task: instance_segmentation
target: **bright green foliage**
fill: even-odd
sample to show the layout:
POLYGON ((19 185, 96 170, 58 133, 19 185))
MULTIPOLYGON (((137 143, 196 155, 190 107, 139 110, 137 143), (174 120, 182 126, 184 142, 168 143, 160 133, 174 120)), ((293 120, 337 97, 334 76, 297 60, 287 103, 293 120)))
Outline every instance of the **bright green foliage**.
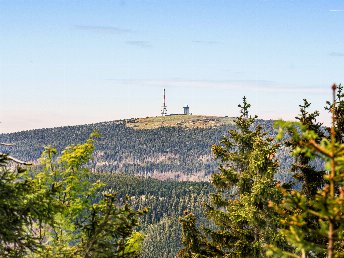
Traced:
POLYGON ((104 189, 111 189, 118 193, 118 198, 124 198, 125 194, 129 194, 131 197, 130 204, 136 209, 142 209, 145 207, 149 208, 148 213, 141 217, 140 230, 144 233, 145 237, 142 246, 141 258, 154 258, 158 257, 173 258, 180 249, 182 244, 181 241, 182 230, 178 218, 183 215, 183 211, 186 209, 194 214, 199 222, 205 220, 202 210, 202 202, 208 200, 208 194, 213 191, 213 187, 207 182, 194 182, 186 181, 180 182, 172 180, 163 181, 147 177, 148 178, 130 176, 116 173, 94 173, 92 176, 94 181, 100 180, 106 184, 104 189))
POLYGON ((206 245, 205 249, 214 249, 212 256, 221 257, 261 257, 265 256, 264 246, 269 243, 281 242, 277 229, 277 220, 274 213, 268 206, 268 202, 278 200, 280 196, 275 186, 274 176, 278 165, 274 158, 277 147, 272 138, 268 138, 259 125, 255 127, 254 124, 256 117, 249 116, 248 111, 250 106, 244 97, 242 105, 238 105, 241 109, 241 116, 235 120, 237 129, 229 131, 229 137, 225 137, 219 145, 213 145, 213 151, 216 158, 220 160, 219 172, 212 175, 212 182, 216 189, 216 193, 211 196, 211 201, 206 206, 206 216, 215 224, 214 229, 205 229, 203 234, 196 228, 193 215, 188 214, 182 221, 183 227, 184 249, 179 253, 188 254, 183 257, 196 257, 201 254, 195 247, 206 245))
POLYGON ((134 232, 126 243, 125 249, 124 250, 124 254, 127 256, 134 256, 139 255, 142 247, 142 243, 145 237, 142 233, 138 232, 134 232))
MULTIPOLYGON (((276 209, 282 216, 281 222, 284 226, 282 231, 288 241, 295 249, 292 253, 273 246, 268 254, 278 257, 344 257, 344 190, 343 186, 344 180, 344 144, 336 140, 336 132, 338 128, 335 117, 335 110, 332 108, 332 114, 333 122, 331 130, 330 139, 325 137, 319 138, 317 134, 313 131, 309 131, 307 127, 301 126, 302 131, 298 134, 295 129, 295 125, 286 122, 285 128, 289 131, 294 129, 293 140, 302 139, 294 149, 294 155, 299 156, 301 155, 313 159, 320 156, 325 162, 325 168, 328 172, 323 176, 324 184, 313 196, 308 196, 305 192, 280 188, 283 195, 283 202, 274 205, 276 209), (319 240, 314 236, 319 236, 321 243, 319 240), (325 238, 325 244, 322 243, 325 238)), ((336 107, 336 102, 334 98, 334 107, 336 107)))
POLYGON ((103 197, 97 203, 97 191, 103 185, 98 181, 94 183, 89 182, 90 174, 89 170, 86 166, 91 157, 94 147, 94 140, 97 135, 93 133, 86 143, 67 147, 59 158, 55 162, 53 154, 57 152, 51 148, 46 148, 41 159, 41 163, 45 168, 39 173, 36 176, 53 195, 54 200, 59 208, 55 214, 53 225, 49 225, 45 230, 44 238, 46 242, 44 246, 41 250, 43 257, 134 257, 138 255, 138 250, 134 250, 134 247, 139 247, 137 235, 133 235, 133 228, 138 225, 138 215, 144 213, 135 211, 129 206, 127 197, 123 202, 123 206, 118 206, 118 201, 115 194, 109 192, 103 193, 103 197))
POLYGON ((0 235, 4 244, 1 251, 15 256, 36 257, 59 257, 63 258, 72 257, 138 257, 143 236, 139 233, 134 233, 134 229, 138 224, 138 217, 146 211, 136 211, 130 206, 128 197, 119 202, 115 194, 110 191, 99 194, 99 190, 103 185, 99 181, 92 183, 90 179, 90 173, 87 165, 92 155, 96 134, 92 134, 90 138, 83 144, 73 145, 66 148, 59 157, 55 157, 57 151, 50 147, 45 148, 41 160, 41 165, 30 170, 30 176, 26 173, 18 174, 10 173, 3 169, 3 178, 9 181, 1 189, 1 193, 8 195, 0 200, 5 204, 9 203, 8 207, 0 206, 0 212, 18 214, 17 219, 14 215, 6 220, 6 214, 0 216, 5 218, 0 223, 4 222, 0 235), (7 251, 8 247, 14 250, 7 251), (11 193, 13 198, 9 198, 11 193))

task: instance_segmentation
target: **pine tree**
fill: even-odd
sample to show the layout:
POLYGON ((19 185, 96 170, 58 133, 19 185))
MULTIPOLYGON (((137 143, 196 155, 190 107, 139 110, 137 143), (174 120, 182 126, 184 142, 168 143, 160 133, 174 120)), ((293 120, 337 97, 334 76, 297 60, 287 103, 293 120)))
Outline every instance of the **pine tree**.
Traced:
POLYGON ((235 121, 236 130, 231 130, 228 137, 224 137, 220 144, 212 147, 216 158, 220 160, 219 172, 214 174, 211 180, 216 189, 216 193, 211 196, 210 203, 206 204, 206 215, 214 225, 213 229, 205 227, 201 232, 195 226, 194 218, 190 214, 181 220, 183 228, 184 249, 179 252, 182 257, 196 257, 201 254, 194 246, 201 242, 206 250, 211 249, 214 257, 265 257, 265 251, 264 246, 268 243, 282 244, 282 240, 277 230, 278 225, 276 215, 268 206, 268 201, 276 201, 280 198, 274 178, 278 165, 274 158, 278 145, 274 144, 272 138, 268 138, 259 125, 255 126, 256 117, 249 116, 249 105, 244 96, 243 105, 239 105, 241 114, 235 121))

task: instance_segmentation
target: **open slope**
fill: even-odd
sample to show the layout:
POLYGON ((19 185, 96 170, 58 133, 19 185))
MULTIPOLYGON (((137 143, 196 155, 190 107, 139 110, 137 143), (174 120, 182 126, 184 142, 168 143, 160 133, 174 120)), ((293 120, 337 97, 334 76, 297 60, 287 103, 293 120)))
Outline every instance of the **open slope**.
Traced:
POLYGON ((168 116, 163 116, 151 117, 132 119, 127 120, 127 126, 136 129, 156 129, 160 127, 171 127, 194 128, 206 128, 219 126, 226 125, 233 125, 233 118, 225 117, 210 116, 194 115, 170 115, 168 116))

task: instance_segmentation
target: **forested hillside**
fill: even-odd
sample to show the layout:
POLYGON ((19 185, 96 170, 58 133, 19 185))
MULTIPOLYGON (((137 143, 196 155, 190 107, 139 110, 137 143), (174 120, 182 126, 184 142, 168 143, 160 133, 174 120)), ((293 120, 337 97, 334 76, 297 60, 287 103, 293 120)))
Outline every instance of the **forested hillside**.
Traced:
POLYGON ((128 176, 121 174, 97 173, 93 175, 92 181, 99 180, 107 185, 103 190, 111 190, 117 193, 119 198, 122 199, 127 195, 131 196, 131 204, 136 210, 148 208, 148 213, 143 216, 141 222, 141 229, 145 236, 141 257, 151 258, 162 257, 174 257, 181 247, 181 226, 178 221, 179 217, 182 217, 185 210, 191 211, 203 222, 204 219, 202 209, 202 203, 207 201, 209 193, 213 192, 213 186, 207 182, 192 182, 162 181, 150 178, 128 176))
MULTIPOLYGON (((309 103, 305 100, 304 105, 300 105, 301 117, 297 117, 300 123, 278 121, 279 135, 275 132, 272 121, 257 120, 248 114, 249 105, 244 97, 240 116, 235 121, 236 126, 226 125, 197 128, 185 128, 181 125, 138 130, 127 126, 127 122, 119 121, 80 126, 37 130, 3 135, 0 141, 15 143, 14 155, 37 163, 27 174, 24 168, 7 166, 6 159, 22 164, 28 164, 3 153, 3 174, 10 176, 5 183, 9 186, 21 183, 33 185, 33 194, 22 196, 23 203, 19 203, 24 210, 28 198, 35 206, 39 205, 39 199, 29 197, 35 195, 41 198, 48 196, 47 208, 37 214, 42 221, 48 217, 47 226, 64 216, 57 226, 61 228, 61 237, 53 232, 53 237, 47 246, 34 242, 40 248, 33 252, 43 252, 46 247, 50 256, 62 252, 80 255, 107 253, 120 253, 125 257, 186 257, 252 257, 279 256, 287 252, 324 254, 327 240, 313 216, 324 218, 328 221, 328 253, 332 252, 343 235, 338 234, 339 240, 331 238, 337 234, 331 229, 335 227, 341 230, 342 211, 336 208, 342 205, 342 188, 338 188, 341 193, 338 198, 334 192, 336 183, 340 181, 340 177, 334 177, 336 166, 331 167, 333 190, 331 194, 334 201, 329 207, 338 215, 330 220, 323 214, 317 211, 323 202, 327 202, 327 188, 319 190, 327 179, 322 168, 325 160, 318 152, 327 155, 326 162, 334 164, 336 156, 341 157, 343 146, 329 154, 328 133, 321 124, 314 122, 317 112, 307 113, 309 103), (293 239, 295 220, 305 220, 307 227, 296 234, 307 237, 305 242, 293 239), (38 145, 57 145, 58 150, 49 146, 44 148, 43 157, 28 155, 30 147, 39 153, 38 145), (294 206, 303 212, 301 218, 293 216, 294 206), (320 247, 314 250, 307 242, 314 241, 320 247), (318 190, 317 200, 323 199, 320 204, 311 200, 318 190), (315 213, 308 214, 308 201, 315 213), (118 239, 110 240, 106 234, 111 234, 118 239), (47 209, 53 212, 52 219, 46 213, 47 209), (153 170, 148 164, 158 165, 153 170), (109 245, 107 249, 100 248, 104 244, 109 245), (313 231, 320 235, 314 239, 313 231), (207 182, 207 176, 211 176, 211 182, 207 182), (297 245, 303 245, 300 252, 297 245), (324 137, 320 142, 318 135, 324 137), (198 170, 189 170, 196 166, 198 170)), ((335 146, 335 126, 331 127, 331 145, 335 146)), ((23 249, 12 248, 11 252, 29 252, 25 244, 23 249)), ((38 228, 48 235, 52 231, 43 229, 43 224, 38 223, 38 228)), ((6 236, 5 243, 12 243, 18 240, 6 236)), ((343 139, 340 126, 338 130, 338 142, 343 139)), ((30 232, 37 232, 34 224, 30 232)), ((6 152, 7 144, 2 144, 6 152)), ((13 206, 16 199, 12 198, 13 206)))
MULTIPOLYGON (((100 133, 101 137, 95 141, 94 159, 89 164, 93 172, 92 181, 99 180, 107 185, 104 191, 110 189, 118 194, 118 198, 122 199, 127 195, 131 196, 131 204, 136 210, 148 208, 148 213, 141 218, 141 230, 145 236, 142 251, 142 257, 174 257, 181 247, 181 226, 178 220, 185 210, 193 212, 200 222, 204 221, 202 209, 202 203, 207 201, 209 194, 213 189, 212 185, 207 182, 177 182, 186 180, 197 181, 207 181, 208 177, 217 170, 217 164, 211 151, 211 146, 221 140, 233 126, 230 123, 199 127, 190 127, 190 121, 185 121, 189 124, 186 126, 181 122, 177 120, 176 125, 145 129, 135 129, 135 120, 116 121, 85 125, 35 130, 0 135, 0 142, 7 142, 15 145, 10 147, 1 146, 3 152, 9 152, 13 155, 23 160, 35 162, 40 156, 43 150, 43 146, 51 145, 59 151, 72 144, 84 142, 89 136, 92 131, 96 130, 100 133), (178 179, 162 181, 156 179, 178 179)), ((258 121, 264 125, 264 130, 274 136, 273 121, 258 121)), ((206 125, 212 121, 205 117, 202 121, 198 116, 196 123, 206 125)), ((287 157, 287 149, 283 155, 281 148, 280 156, 283 158, 287 157)), ((281 178, 290 175, 280 173, 281 178)), ((143 125, 147 127, 146 120, 143 125)))
MULTIPOLYGON (((129 122, 124 120, 84 125, 34 130, 7 134, 0 134, 0 141, 15 144, 11 147, 1 146, 1 152, 9 152, 13 155, 27 161, 34 161, 39 158, 43 150, 43 146, 51 145, 60 151, 67 146, 85 141, 93 130, 97 130, 101 136, 97 141, 94 159, 90 164, 93 171, 102 172, 119 172, 129 175, 139 175, 148 176, 159 179, 176 179, 180 181, 188 180, 195 181, 204 181, 216 170, 217 166, 211 151, 211 146, 222 138, 233 127, 230 123, 216 126, 187 128, 183 125, 183 121, 176 122, 177 126, 137 130, 133 129, 129 122)), ((271 136, 275 135, 272 120, 257 120, 271 136)), ((281 172, 278 176, 283 182, 287 176, 283 173, 291 162, 282 162, 281 172)), ((278 155, 282 159, 286 159, 288 150, 280 149, 278 155)), ((203 123, 213 125, 211 120, 204 118, 203 123)), ((201 119, 197 117, 197 123, 200 123, 201 119)))

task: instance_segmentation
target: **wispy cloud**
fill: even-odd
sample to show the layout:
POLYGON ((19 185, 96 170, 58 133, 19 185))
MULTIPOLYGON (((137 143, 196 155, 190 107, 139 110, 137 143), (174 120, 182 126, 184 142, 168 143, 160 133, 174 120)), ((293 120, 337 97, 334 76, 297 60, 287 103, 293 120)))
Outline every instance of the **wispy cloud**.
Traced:
POLYGON ((114 26, 102 26, 84 25, 75 25, 74 27, 79 30, 89 31, 98 33, 117 34, 125 34, 133 32, 131 31, 133 30, 118 27, 114 26))
POLYGON ((328 54, 331 56, 336 57, 344 57, 344 53, 342 52, 332 52, 328 54))
POLYGON ((272 81, 264 80, 238 80, 228 81, 206 80, 126 80, 108 79, 114 81, 115 81, 121 84, 132 85, 146 86, 155 87, 180 87, 184 88, 186 87, 201 88, 222 89, 231 90, 254 91, 272 92, 299 93, 324 93, 328 91, 328 88, 310 87, 301 87, 285 85, 272 81))
POLYGON ((152 47, 151 43, 148 41, 136 40, 132 40, 134 41, 126 41, 126 45, 127 44, 143 48, 148 48, 152 47))
POLYGON ((331 12, 344 12, 344 9, 330 9, 332 10, 328 10, 331 12))
POLYGON ((197 40, 193 40, 192 42, 196 44, 213 45, 216 44, 220 43, 217 41, 211 41, 197 40))

